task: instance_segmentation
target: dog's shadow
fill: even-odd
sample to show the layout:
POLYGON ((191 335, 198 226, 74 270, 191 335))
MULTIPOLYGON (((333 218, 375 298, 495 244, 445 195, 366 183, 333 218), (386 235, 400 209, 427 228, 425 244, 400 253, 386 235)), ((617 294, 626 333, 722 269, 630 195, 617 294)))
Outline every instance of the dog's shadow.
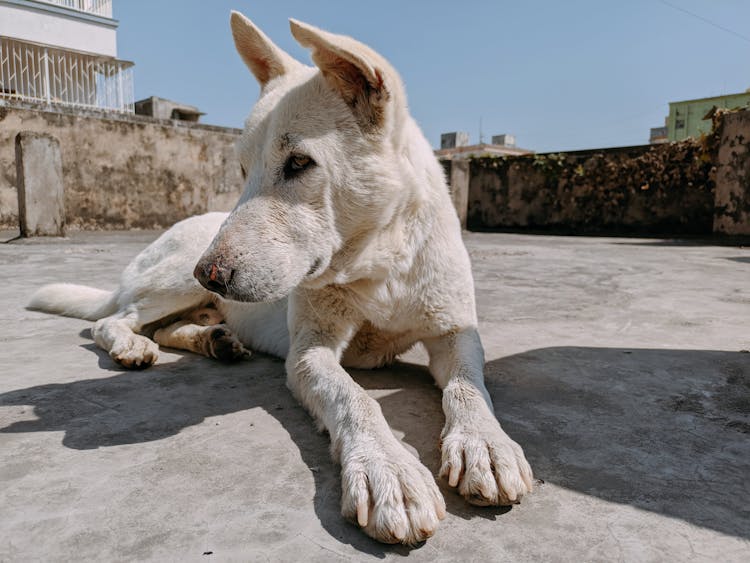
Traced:
MULTIPOLYGON (((322 525, 332 537, 363 552, 382 558, 388 553, 405 555, 418 546, 384 545, 369 538, 341 517, 339 468, 330 458, 328 436, 315 431, 314 422, 286 389, 284 362, 277 359, 256 354, 250 361, 226 365, 182 351, 176 361, 158 364, 145 370, 127 370, 112 361, 107 354, 92 343, 81 345, 98 356, 99 367, 113 376, 32 387, 0 395, 0 406, 33 405, 37 419, 16 422, 0 430, 4 433, 63 431, 63 446, 80 450, 155 441, 175 435, 185 428, 199 424, 207 418, 259 408, 273 416, 291 436, 315 481, 314 509, 322 525)), ((439 391, 424 367, 398 364, 384 371, 352 371, 353 377, 364 387, 378 396, 385 415, 398 434, 400 428, 410 428, 403 438, 436 475, 439 468, 438 442, 443 420, 439 391)), ((472 509, 445 487, 448 510, 465 518, 471 517, 472 509)), ((85 330, 80 335, 89 338, 91 331, 85 330)))
MULTIPOLYGON (((568 347, 535 350, 489 362, 486 371, 488 386, 504 429, 523 445, 538 478, 618 504, 627 504, 739 537, 749 537, 744 500, 746 472, 740 471, 750 452, 747 435, 750 430, 750 354, 693 350, 635 350, 568 347)), ((313 430, 313 422, 285 388, 284 362, 259 355, 248 362, 217 368, 216 362, 186 353, 177 360, 140 371, 123 371, 91 343, 85 345, 99 355, 100 367, 116 372, 112 376, 22 389, 0 395, 0 405, 33 405, 38 420, 15 422, 0 432, 63 431, 63 445, 77 450, 146 442, 169 437, 208 418, 259 407, 277 419, 294 441, 315 482, 314 510, 331 537, 381 559, 390 553, 408 555, 410 547, 381 545, 341 518, 339 469, 328 456, 329 439, 313 430)), ((399 363, 385 370, 351 372, 354 378, 376 398, 393 429, 435 475, 439 469, 438 443, 443 420, 440 395, 425 367, 399 363)), ((499 518, 506 509, 473 508, 440 481, 450 514, 463 518, 499 518)))

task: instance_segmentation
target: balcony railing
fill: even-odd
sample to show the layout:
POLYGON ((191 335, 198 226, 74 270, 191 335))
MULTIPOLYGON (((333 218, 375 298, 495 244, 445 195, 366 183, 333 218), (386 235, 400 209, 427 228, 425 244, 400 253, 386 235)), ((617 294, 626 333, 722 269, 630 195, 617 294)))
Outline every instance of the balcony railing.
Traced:
POLYGON ((96 15, 108 18, 112 18, 112 0, 37 0, 46 3, 65 7, 79 11, 96 15))
POLYGON ((51 104, 100 109, 128 113, 134 113, 134 95, 132 75, 132 63, 111 58, 64 50, 8 38, 0 36, 0 97, 51 104))

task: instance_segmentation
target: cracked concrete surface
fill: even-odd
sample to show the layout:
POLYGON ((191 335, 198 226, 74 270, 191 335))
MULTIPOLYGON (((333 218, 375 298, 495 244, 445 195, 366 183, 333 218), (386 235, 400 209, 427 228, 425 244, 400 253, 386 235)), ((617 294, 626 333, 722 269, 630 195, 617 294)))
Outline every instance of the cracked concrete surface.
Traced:
MULTIPOLYGON (((0 245, 3 288, 0 310, 0 561, 56 560, 317 561, 369 560, 462 561, 750 561, 750 352, 750 301, 750 250, 742 248, 681 241, 474 234, 465 236, 474 263, 481 330, 487 354, 487 382, 503 427, 523 446, 542 486, 512 509, 472 508, 442 484, 449 514, 432 540, 413 549, 376 544, 339 516, 339 473, 327 454, 328 442, 285 389, 283 362, 263 356, 230 367, 187 353, 164 350, 157 365, 146 371, 124 372, 91 343, 89 322, 23 310, 24 303, 39 284, 68 280, 112 289, 124 265, 157 233, 79 233, 68 239, 39 239, 0 245)), ((395 432, 434 473, 438 467, 437 443, 442 423, 440 396, 423 366, 424 354, 416 349, 394 368, 352 374, 380 403, 395 432)))

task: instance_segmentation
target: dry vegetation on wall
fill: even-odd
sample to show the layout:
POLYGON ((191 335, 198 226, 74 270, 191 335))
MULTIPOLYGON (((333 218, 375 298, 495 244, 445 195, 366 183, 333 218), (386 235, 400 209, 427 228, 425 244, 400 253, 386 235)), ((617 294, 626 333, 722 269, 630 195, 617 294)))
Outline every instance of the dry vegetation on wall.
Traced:
POLYGON ((714 206, 714 135, 700 139, 659 145, 498 158, 477 158, 472 160, 469 193, 468 227, 476 230, 522 228, 581 234, 588 233, 711 234, 714 206))

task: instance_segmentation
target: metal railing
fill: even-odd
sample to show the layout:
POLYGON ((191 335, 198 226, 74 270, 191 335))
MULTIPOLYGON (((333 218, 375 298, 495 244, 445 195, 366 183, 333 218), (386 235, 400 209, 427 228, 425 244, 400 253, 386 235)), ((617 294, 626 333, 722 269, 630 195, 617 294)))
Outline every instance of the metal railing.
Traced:
POLYGON ((45 3, 52 4, 69 8, 79 11, 89 13, 108 18, 112 18, 112 0, 37 0, 45 3))
POLYGON ((134 95, 132 75, 133 63, 71 51, 0 37, 0 98, 11 98, 28 101, 88 108, 95 108, 128 113, 134 113, 134 95))

